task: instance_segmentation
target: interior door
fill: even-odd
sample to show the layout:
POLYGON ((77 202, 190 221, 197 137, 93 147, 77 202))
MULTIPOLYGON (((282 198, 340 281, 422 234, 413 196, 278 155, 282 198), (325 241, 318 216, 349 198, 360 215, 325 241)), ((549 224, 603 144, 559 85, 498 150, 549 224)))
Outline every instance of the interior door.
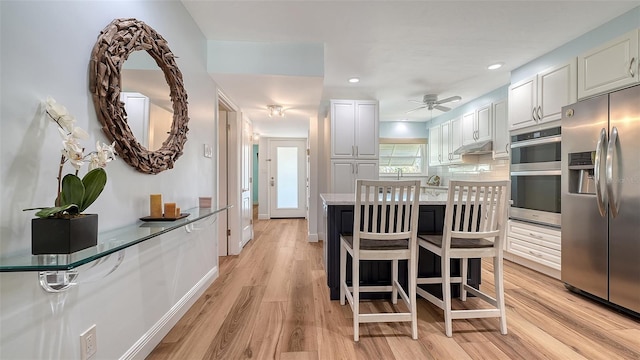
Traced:
MULTIPOLYGON (((221 208, 228 205, 228 200, 227 177, 228 172, 227 163, 227 118, 228 112, 220 108, 218 114, 219 123, 218 126, 218 142, 219 146, 218 151, 219 174, 218 179, 219 186, 218 199, 218 207, 221 208)), ((218 214, 218 256, 228 256, 228 218, 227 211, 223 211, 218 214)))
POLYGON ((252 184, 252 124, 248 121, 243 121, 243 126, 241 144, 242 147, 241 154, 241 217, 242 237, 241 239, 243 247, 253 236, 252 217, 253 216, 252 207, 252 198, 251 194, 252 184))
POLYGON ((269 182, 269 190, 270 218, 282 218, 305 217, 306 211, 306 198, 305 194, 306 182, 306 139, 271 139, 269 142, 269 155, 270 163, 268 184, 269 182))

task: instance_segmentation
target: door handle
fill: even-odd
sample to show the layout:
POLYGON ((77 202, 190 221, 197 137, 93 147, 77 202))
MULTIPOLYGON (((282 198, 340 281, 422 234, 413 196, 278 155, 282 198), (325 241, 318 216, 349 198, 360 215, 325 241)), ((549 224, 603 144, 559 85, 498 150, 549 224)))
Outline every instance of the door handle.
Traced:
POLYGON ((600 134, 597 144, 595 157, 594 160, 594 177, 596 192, 596 198, 599 212, 602 217, 606 217, 606 207, 605 202, 607 201, 605 197, 606 193, 603 195, 601 188, 601 181, 600 183, 601 175, 602 157, 603 147, 606 143, 607 139, 606 129, 602 128, 600 134))
POLYGON ((611 134, 607 150, 606 163, 606 181, 609 204, 610 211, 613 218, 617 217, 619 212, 617 200, 614 195, 613 178, 613 163, 614 151, 616 146, 618 142, 618 129, 614 126, 611 131, 611 134))

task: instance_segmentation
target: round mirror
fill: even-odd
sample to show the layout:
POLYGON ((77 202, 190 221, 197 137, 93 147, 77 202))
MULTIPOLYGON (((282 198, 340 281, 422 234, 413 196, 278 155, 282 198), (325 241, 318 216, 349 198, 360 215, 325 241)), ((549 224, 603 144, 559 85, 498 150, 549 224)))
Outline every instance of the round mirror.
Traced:
POLYGON ((143 173, 154 174, 171 168, 182 152, 188 130, 187 94, 184 89, 182 75, 164 38, 143 22, 135 19, 116 19, 101 32, 92 52, 90 68, 90 85, 97 116, 107 137, 116 143, 116 150, 119 156, 129 164, 143 173), (157 94, 165 92, 168 84, 170 103, 157 94), (153 113, 162 114, 157 126, 153 113), (161 76, 142 75, 141 72, 155 72, 161 76), (139 88, 141 83, 148 80, 149 84, 139 88), (164 79, 163 86, 159 85, 160 79, 164 79), (147 64, 155 62, 156 68, 147 64), (123 65, 131 60, 131 66, 123 65), (133 118, 140 118, 139 122, 133 118), (155 102, 152 106, 152 98, 155 102))

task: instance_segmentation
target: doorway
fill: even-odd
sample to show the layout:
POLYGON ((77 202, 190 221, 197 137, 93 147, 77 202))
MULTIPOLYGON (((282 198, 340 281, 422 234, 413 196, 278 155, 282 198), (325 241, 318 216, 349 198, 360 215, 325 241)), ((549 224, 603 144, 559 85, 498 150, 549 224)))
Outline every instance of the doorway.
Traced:
POLYGON ((219 91, 218 96, 218 133, 219 175, 218 207, 231 206, 227 211, 220 213, 218 231, 218 256, 239 255, 242 248, 253 236, 253 226, 251 196, 251 166, 252 124, 248 119, 243 118, 242 113, 238 112, 236 107, 219 91))
POLYGON ((271 218, 302 218, 306 217, 307 200, 306 193, 306 139, 269 139, 269 157, 267 160, 269 164, 268 192, 269 196, 269 212, 271 218))

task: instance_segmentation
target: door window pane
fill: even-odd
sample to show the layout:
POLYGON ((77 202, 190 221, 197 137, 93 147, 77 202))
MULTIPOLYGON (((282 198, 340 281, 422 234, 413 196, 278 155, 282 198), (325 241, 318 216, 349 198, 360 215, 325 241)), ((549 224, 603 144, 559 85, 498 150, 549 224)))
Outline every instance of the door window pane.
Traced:
POLYGON ((276 200, 277 208, 298 208, 298 147, 277 147, 277 177, 276 200))

